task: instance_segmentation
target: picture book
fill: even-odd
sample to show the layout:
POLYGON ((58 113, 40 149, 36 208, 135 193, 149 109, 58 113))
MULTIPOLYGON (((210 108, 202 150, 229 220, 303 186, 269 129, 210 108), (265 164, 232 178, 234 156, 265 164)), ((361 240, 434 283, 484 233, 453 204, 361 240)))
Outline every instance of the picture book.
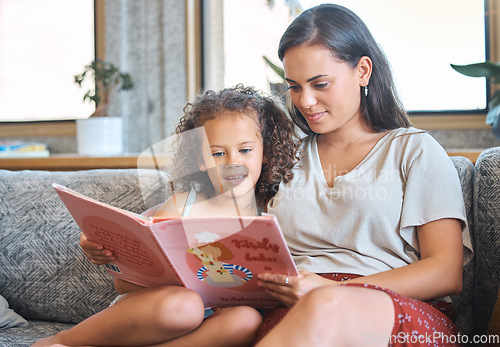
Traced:
POLYGON ((50 153, 47 147, 44 143, 29 142, 15 141, 0 141, 0 158, 30 158, 49 157, 50 153))
POLYGON ((143 286, 175 285, 184 286, 197 292, 203 300, 206 307, 223 307, 241 305, 247 305, 255 307, 274 307, 280 303, 257 285, 257 273, 277 273, 291 275, 299 275, 283 237, 276 217, 269 215, 254 217, 148 217, 117 208, 82 195, 56 183, 53 186, 71 214, 87 238, 104 246, 116 255, 116 260, 106 266, 109 273, 118 278, 143 286))

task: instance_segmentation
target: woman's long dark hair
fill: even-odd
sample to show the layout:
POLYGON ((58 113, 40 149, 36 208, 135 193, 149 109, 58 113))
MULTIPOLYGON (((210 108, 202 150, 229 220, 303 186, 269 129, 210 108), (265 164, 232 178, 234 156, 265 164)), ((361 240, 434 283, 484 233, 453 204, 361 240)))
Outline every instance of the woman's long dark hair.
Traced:
MULTIPOLYGON (((292 47, 300 45, 319 45, 328 48, 334 57, 349 64, 352 68, 356 67, 361 57, 366 56, 372 60, 372 72, 368 87, 369 91, 368 95, 364 96, 364 88, 360 87, 361 99, 361 108, 362 114, 368 125, 378 131, 411 126, 407 115, 397 94, 390 66, 386 57, 382 50, 376 42, 366 25, 356 14, 344 7, 332 4, 322 4, 304 11, 292 22, 283 35, 279 43, 278 56, 282 61, 287 50, 292 47)), ((313 132, 299 111, 289 100, 288 107, 294 122, 307 134, 312 134, 313 132)))

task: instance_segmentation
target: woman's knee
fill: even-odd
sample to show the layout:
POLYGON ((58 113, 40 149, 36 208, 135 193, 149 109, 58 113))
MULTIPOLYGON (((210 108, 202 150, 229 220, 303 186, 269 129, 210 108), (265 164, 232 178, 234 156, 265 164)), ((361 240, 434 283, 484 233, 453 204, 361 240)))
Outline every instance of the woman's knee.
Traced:
POLYGON ((352 342, 361 337, 350 334, 359 329, 360 324, 366 328, 365 331, 383 332, 389 334, 392 328, 394 317, 394 310, 391 298, 385 292, 360 287, 340 286, 325 286, 313 290, 306 295, 298 302, 296 306, 298 310, 303 315, 316 323, 316 328, 320 331, 328 331, 331 336, 349 336, 352 342))
POLYGON ((336 286, 326 286, 313 289, 301 299, 296 306, 300 306, 300 311, 305 312, 310 317, 315 317, 319 320, 324 318, 331 323, 337 319, 341 321, 345 315, 349 313, 352 309, 351 305, 355 297, 348 288, 336 286))
POLYGON ((332 286, 323 286, 310 291, 301 299, 304 305, 316 307, 314 308, 319 309, 329 310, 344 303, 344 294, 340 287, 332 286))

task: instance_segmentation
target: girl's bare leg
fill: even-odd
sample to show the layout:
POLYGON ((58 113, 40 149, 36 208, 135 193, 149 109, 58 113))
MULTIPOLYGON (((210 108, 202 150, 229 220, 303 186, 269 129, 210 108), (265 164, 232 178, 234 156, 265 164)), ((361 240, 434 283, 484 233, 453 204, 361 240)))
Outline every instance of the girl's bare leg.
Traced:
POLYGON ((217 347, 236 346, 238 347, 251 346, 256 338, 257 332, 262 320, 260 313, 251 307, 242 306, 226 308, 217 311, 209 317, 201 324, 199 328, 192 332, 167 343, 154 345, 154 347, 167 347, 174 346, 178 347, 189 346, 201 346, 205 347, 212 346, 217 347))
POLYGON ((263 338, 257 345, 259 347, 274 346, 387 346, 390 338, 394 322, 394 309, 392 299, 384 292, 359 287, 325 286, 312 291, 299 300, 282 321, 263 338))
POLYGON ((197 329, 203 320, 204 310, 204 305, 198 294, 186 288, 173 286, 147 288, 131 293, 120 299, 117 303, 90 317, 69 330, 63 331, 51 337, 37 341, 33 346, 48 346, 58 344, 69 346, 96 345, 144 346, 175 339, 197 329))

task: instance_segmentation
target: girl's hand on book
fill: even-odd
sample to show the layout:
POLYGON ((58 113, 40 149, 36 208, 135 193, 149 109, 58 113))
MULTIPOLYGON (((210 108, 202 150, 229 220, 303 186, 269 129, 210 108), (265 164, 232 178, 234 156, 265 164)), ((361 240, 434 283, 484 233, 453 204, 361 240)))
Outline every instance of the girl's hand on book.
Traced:
POLYGON ((267 293, 279 300, 284 304, 289 307, 293 306, 299 299, 311 290, 321 286, 335 284, 335 282, 327 279, 308 271, 300 271, 298 276, 289 276, 281 274, 273 274, 265 273, 256 275, 259 280, 258 285, 264 287, 267 293))
POLYGON ((79 244, 84 254, 88 260, 92 263, 96 265, 102 265, 110 262, 115 259, 116 259, 112 252, 108 250, 104 249, 104 247, 87 239, 85 235, 82 232, 80 235, 80 240, 79 244))

